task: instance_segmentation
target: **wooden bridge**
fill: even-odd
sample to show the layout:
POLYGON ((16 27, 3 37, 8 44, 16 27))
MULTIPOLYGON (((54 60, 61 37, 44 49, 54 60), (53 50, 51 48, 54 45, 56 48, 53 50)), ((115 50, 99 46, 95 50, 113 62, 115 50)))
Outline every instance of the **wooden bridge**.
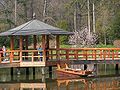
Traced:
POLYGON ((43 52, 43 56, 38 55, 38 50, 10 50, 6 51, 6 57, 3 57, 3 53, 1 50, 0 55, 0 66, 1 68, 6 67, 34 67, 49 66, 53 66, 57 64, 57 63, 61 63, 76 64, 86 64, 93 63, 91 64, 100 63, 111 63, 116 64, 120 63, 120 48, 59 48, 55 49, 57 48, 52 48, 46 51, 41 51, 43 52), (42 60, 42 61, 39 60, 41 56, 42 60))

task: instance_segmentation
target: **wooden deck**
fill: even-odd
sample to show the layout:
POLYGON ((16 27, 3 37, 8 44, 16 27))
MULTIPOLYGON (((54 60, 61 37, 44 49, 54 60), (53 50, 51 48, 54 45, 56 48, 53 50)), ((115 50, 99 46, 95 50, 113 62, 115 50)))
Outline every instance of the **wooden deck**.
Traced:
POLYGON ((63 62, 70 64, 86 64, 93 63, 91 64, 98 63, 106 63, 110 64, 112 63, 116 64, 120 63, 120 48, 66 48, 60 48, 58 49, 52 48, 46 51, 41 51, 43 52, 43 56, 38 55, 38 51, 36 50, 10 50, 6 51, 6 57, 3 57, 2 53, 4 52, 0 51, 0 68, 7 67, 33 67, 50 66, 54 66, 58 63, 65 63, 63 62), (42 61, 40 61, 40 58, 42 58, 42 61))
POLYGON ((9 61, 5 62, 0 64, 0 68, 14 67, 42 67, 46 66, 46 63, 44 62, 28 62, 30 61, 26 62, 14 62, 10 63, 9 61))

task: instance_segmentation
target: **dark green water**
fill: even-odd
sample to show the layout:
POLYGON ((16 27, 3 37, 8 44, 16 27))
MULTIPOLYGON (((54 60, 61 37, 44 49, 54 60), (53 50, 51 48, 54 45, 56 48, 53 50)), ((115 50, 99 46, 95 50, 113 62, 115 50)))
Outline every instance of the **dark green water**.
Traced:
POLYGON ((80 78, 72 79, 58 79, 55 70, 55 68, 53 68, 53 72, 51 77, 49 77, 48 70, 48 68, 46 68, 45 73, 47 74, 43 75, 42 76, 41 69, 42 68, 35 68, 35 75, 33 75, 33 69, 31 68, 29 68, 29 75, 26 75, 26 70, 25 68, 21 68, 20 71, 20 75, 15 67, 14 70, 14 74, 15 75, 11 76, 9 68, 4 69, 0 69, 0 90, 34 90, 32 89, 37 90, 120 90, 120 77, 118 72, 120 72, 120 69, 117 73, 114 68, 115 68, 114 64, 110 65, 106 65, 102 64, 104 65, 99 65, 97 71, 97 76, 95 77, 80 78))

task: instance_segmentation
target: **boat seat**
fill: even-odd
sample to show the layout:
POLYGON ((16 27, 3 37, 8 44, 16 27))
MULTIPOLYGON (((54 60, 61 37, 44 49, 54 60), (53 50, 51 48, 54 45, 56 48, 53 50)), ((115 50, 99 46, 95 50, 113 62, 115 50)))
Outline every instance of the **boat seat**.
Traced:
POLYGON ((73 69, 69 68, 65 68, 65 70, 69 71, 73 71, 73 69))
POLYGON ((74 70, 80 71, 82 69, 76 69, 74 70))

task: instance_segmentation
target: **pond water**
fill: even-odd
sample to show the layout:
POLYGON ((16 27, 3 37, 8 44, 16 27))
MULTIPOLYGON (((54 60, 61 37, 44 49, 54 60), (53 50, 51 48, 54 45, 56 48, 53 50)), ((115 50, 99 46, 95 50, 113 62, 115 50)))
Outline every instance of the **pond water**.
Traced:
POLYGON ((15 75, 11 76, 9 68, 1 69, 0 70, 0 90, 120 90, 120 78, 119 73, 118 73, 120 70, 117 72, 114 69, 114 64, 110 65, 109 65, 101 64, 103 65, 99 65, 97 71, 97 76, 95 77, 86 77, 70 79, 58 79, 55 70, 55 68, 53 68, 53 72, 52 75, 49 75, 48 72, 48 68, 45 69, 46 71, 45 75, 42 75, 41 72, 41 68, 35 68, 35 75, 33 75, 33 69, 31 68, 29 68, 29 75, 26 75, 26 70, 25 68, 21 68, 18 72, 18 69, 16 68, 14 68, 14 74, 15 75), (20 74, 19 72, 20 70, 20 74))

